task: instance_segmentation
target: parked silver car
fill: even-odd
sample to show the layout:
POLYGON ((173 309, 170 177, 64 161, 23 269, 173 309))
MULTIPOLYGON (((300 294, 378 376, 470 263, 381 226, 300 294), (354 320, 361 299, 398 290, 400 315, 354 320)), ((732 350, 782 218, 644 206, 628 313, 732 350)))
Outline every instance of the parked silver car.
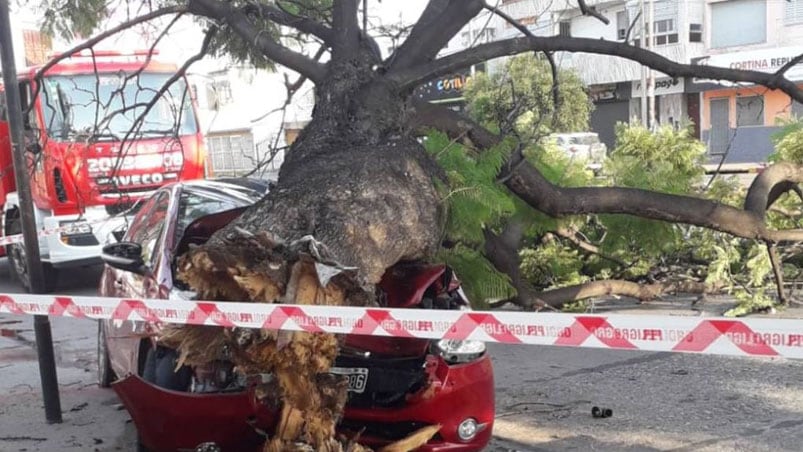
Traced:
POLYGON ((601 168, 607 153, 607 148, 605 144, 600 141, 598 135, 592 132, 580 132, 578 133, 568 133, 552 134, 548 138, 554 141, 557 146, 566 151, 567 155, 571 158, 580 159, 587 161, 587 168, 598 172, 601 168))

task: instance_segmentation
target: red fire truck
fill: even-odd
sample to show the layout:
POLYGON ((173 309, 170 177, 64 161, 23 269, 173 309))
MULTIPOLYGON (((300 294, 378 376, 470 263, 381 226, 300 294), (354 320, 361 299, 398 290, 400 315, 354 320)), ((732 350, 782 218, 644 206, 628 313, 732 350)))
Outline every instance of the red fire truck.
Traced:
MULTIPOLYGON (((162 89, 177 69, 175 65, 158 62, 147 52, 122 53, 107 51, 74 54, 47 70, 39 81, 34 76, 41 67, 27 68, 19 72, 19 89, 23 105, 24 147, 30 173, 37 228, 40 232, 40 249, 48 285, 51 289, 58 269, 100 262, 101 249, 126 222, 123 212, 164 183, 204 177, 205 151, 191 92, 185 79, 181 78, 167 89, 162 89)), ((0 111, 0 204, 2 208, 2 233, 7 236, 21 233, 18 204, 6 111, 0 111)), ((6 247, 10 269, 24 286, 30 290, 24 246, 17 242, 6 247)), ((0 110, 5 110, 5 99, 0 97, 0 110)), ((1 87, 0 96, 4 97, 7 87, 1 87)))

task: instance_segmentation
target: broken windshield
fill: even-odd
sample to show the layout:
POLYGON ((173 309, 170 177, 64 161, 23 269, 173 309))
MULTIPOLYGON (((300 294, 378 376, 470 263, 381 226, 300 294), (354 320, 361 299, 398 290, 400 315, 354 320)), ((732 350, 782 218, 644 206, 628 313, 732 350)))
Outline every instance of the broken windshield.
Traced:
POLYGON ((176 81, 155 104, 144 118, 140 119, 146 108, 169 78, 171 74, 153 73, 127 74, 123 72, 93 74, 57 75, 45 77, 43 87, 43 108, 45 124, 49 137, 58 140, 89 139, 96 141, 121 141, 132 128, 134 129, 128 139, 165 137, 195 134, 197 129, 189 91, 183 79, 176 81))

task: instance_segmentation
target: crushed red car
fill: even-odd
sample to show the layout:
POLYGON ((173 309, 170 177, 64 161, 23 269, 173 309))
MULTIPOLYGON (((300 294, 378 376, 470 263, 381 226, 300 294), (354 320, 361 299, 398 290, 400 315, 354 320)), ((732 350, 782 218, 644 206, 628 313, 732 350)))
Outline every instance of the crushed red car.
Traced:
MULTIPOLYGON (((359 443, 369 446, 380 446, 402 438, 425 426, 441 424, 440 431, 420 451, 481 451, 491 439, 494 416, 494 386, 491 362, 482 341, 443 341, 348 335, 331 372, 349 376, 349 401, 337 432, 350 438, 361 432, 359 443)), ((235 372, 230 362, 217 362, 204 369, 184 367, 176 369, 177 353, 156 343, 152 336, 159 326, 142 322, 100 321, 99 326, 99 384, 112 385, 136 424, 141 450, 156 451, 194 450, 201 443, 214 443, 223 451, 256 451, 265 440, 257 431, 270 433, 277 422, 278 413, 257 402, 253 392, 254 378, 269 382, 271 375, 243 376, 235 372)), ((262 196, 268 187, 231 180, 227 182, 195 181, 166 185, 141 204, 121 241, 104 247, 105 266, 99 287, 100 296, 174 299, 191 299, 193 294, 175 275, 175 260, 193 244, 200 244, 239 215, 244 209, 262 196)), ((443 265, 398 264, 387 271, 380 283, 382 306, 398 308, 440 309, 468 309, 468 303, 453 272, 443 265)))

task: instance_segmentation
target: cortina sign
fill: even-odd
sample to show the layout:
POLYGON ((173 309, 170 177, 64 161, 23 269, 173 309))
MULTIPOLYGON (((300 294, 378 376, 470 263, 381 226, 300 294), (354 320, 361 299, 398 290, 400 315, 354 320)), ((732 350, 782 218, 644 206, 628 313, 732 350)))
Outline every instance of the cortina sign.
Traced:
MULTIPOLYGON (((722 67, 731 69, 748 70, 770 73, 776 72, 799 55, 803 54, 803 47, 796 46, 771 49, 764 49, 752 51, 713 55, 693 60, 693 64, 722 67)), ((786 70, 785 77, 791 80, 803 80, 803 65, 798 64, 786 70)), ((694 79, 694 83, 709 83, 714 81, 699 79, 694 79)))

